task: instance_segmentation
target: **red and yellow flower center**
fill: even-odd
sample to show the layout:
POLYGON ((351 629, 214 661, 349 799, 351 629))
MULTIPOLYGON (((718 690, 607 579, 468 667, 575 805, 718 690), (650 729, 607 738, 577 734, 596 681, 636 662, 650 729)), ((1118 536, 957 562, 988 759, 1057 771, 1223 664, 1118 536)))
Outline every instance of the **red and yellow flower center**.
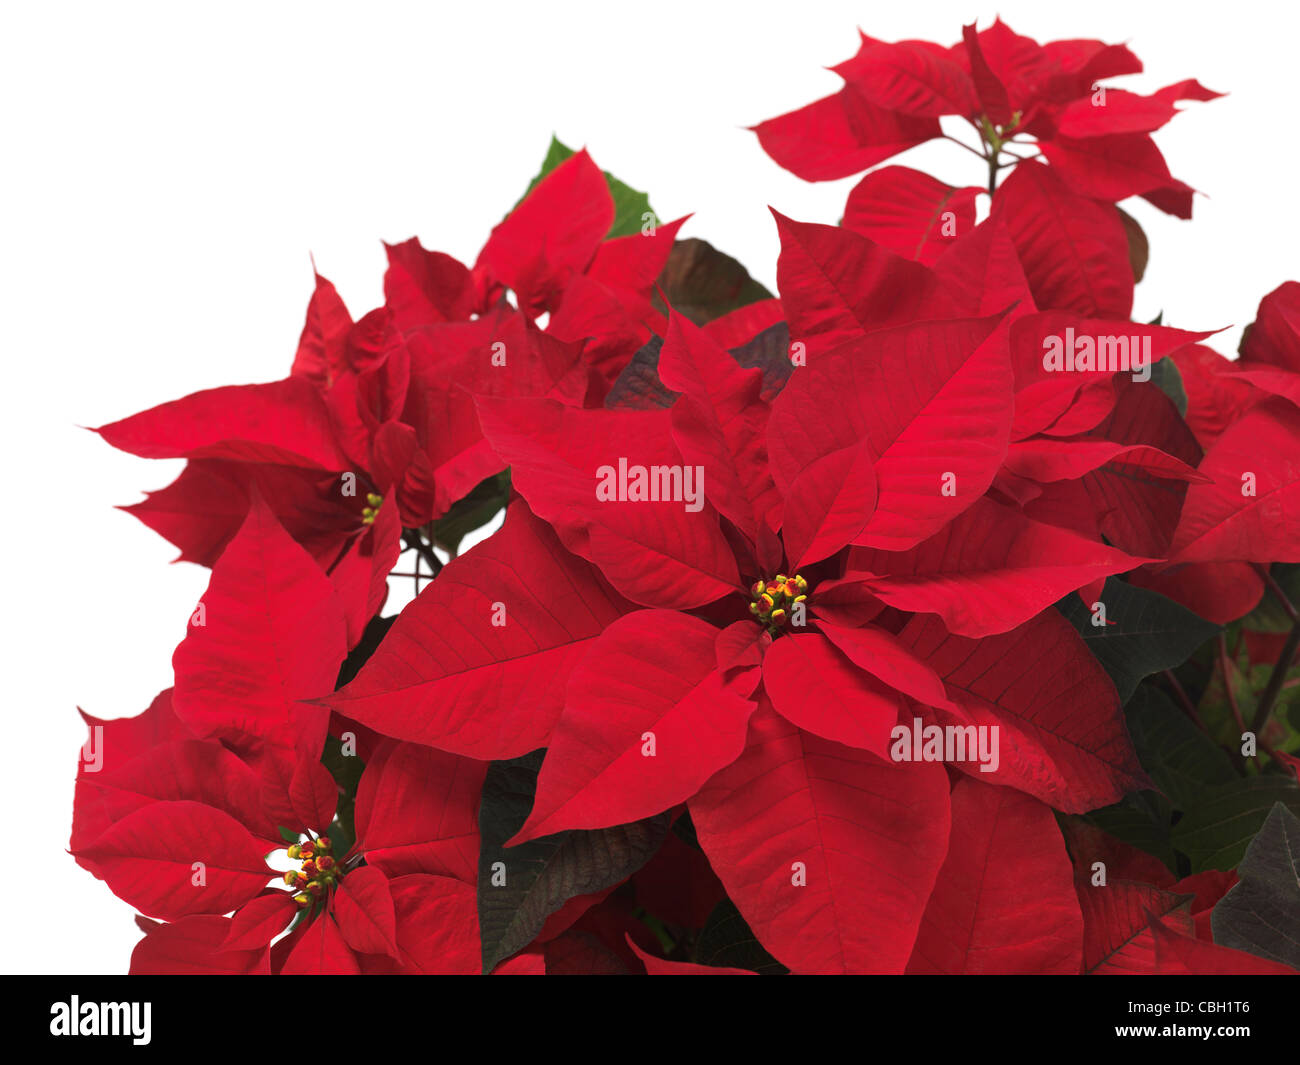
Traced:
POLYGON ((769 580, 759 580, 751 587, 750 614, 773 635, 790 624, 792 616, 801 615, 807 598, 808 582, 800 575, 789 576, 780 574, 769 580))
POLYGON ((331 842, 326 835, 288 846, 287 853, 289 858, 301 862, 300 869, 287 871, 283 878, 286 885, 298 891, 294 897, 300 906, 308 906, 313 900, 322 896, 342 878, 342 870, 331 854, 331 842))
POLYGON ((373 524, 376 518, 379 508, 383 501, 382 496, 374 493, 367 493, 366 500, 368 505, 362 509, 362 520, 365 525, 373 524))

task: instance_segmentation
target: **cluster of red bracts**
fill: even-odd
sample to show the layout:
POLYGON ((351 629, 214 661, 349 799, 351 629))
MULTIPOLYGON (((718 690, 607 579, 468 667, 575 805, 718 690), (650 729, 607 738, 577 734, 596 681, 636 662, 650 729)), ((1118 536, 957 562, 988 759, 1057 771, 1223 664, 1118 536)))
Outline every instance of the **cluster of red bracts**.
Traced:
POLYGON ((776 161, 812 181, 846 176, 940 133, 940 116, 968 118, 990 167, 991 214, 976 225, 977 188, 954 189, 901 166, 872 171, 854 191, 839 227, 780 216, 779 298, 715 299, 744 286, 668 224, 624 226, 608 180, 583 151, 554 166, 493 232, 472 269, 412 242, 390 247, 384 306, 354 322, 331 285, 319 277, 289 378, 199 393, 99 429, 109 443, 138 455, 188 460, 177 482, 128 509, 213 574, 174 660, 176 684, 137 719, 89 722, 102 759, 80 769, 71 848, 78 861, 144 915, 133 972, 930 972, 1283 971, 1285 965, 1214 941, 1209 915, 1238 877, 1211 867, 1188 875, 1102 831, 1084 816, 1157 786, 1139 759, 1124 712, 1135 687, 1100 661, 1061 603, 1111 604, 1110 623, 1131 632, 1124 610, 1178 610, 1194 640, 1157 668, 1178 666, 1216 625, 1240 620, 1260 603, 1269 564, 1300 561, 1300 284, 1267 296, 1236 364, 1204 344, 1212 333, 1128 321, 1145 238, 1115 202, 1132 195, 1190 217, 1192 189, 1170 176, 1150 137, 1186 101, 1217 96, 1188 81, 1145 97, 1098 83, 1141 68, 1126 47, 1079 40, 1039 45, 998 23, 952 47, 864 40, 838 94, 756 128, 776 161), (377 621, 404 537, 430 547, 428 530, 479 484, 509 468, 512 490, 502 528, 446 567, 385 629, 377 621), (916 720, 943 729, 994 729, 997 766, 892 759, 895 730, 916 720), (703 502, 598 498, 597 471, 625 461, 652 470, 704 469, 703 502), (1149 352, 1145 376, 1092 360, 1060 372, 1043 355, 1064 339, 1149 352), (278 877, 265 858, 283 847, 301 866, 278 877), (718 944, 728 919, 754 950, 718 944))

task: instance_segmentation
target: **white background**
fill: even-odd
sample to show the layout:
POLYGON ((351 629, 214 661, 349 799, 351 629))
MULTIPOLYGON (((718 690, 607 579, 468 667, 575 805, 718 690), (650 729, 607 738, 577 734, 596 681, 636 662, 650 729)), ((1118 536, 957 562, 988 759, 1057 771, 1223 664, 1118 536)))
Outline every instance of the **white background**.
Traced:
MULTIPOLYGON (((1146 91, 1189 76, 1231 96, 1193 105, 1157 138, 1175 174, 1201 190, 1194 222, 1178 222, 1134 200, 1153 250, 1134 316, 1195 329, 1237 325, 1219 344, 1228 354, 1264 292, 1297 275, 1295 6, 1281 3, 1001 3, 743 2, 360 4, 5 3, 0 21, 0 398, 3 405, 3 737, 2 970, 14 972, 125 972, 137 934, 128 908, 66 856, 73 778, 83 731, 75 706, 107 718, 138 713, 170 680, 170 657, 207 572, 172 560, 175 549, 114 506, 169 483, 181 464, 145 462, 113 451, 84 429, 204 387, 275 379, 287 373, 311 287, 310 252, 357 316, 380 302, 384 241, 412 236, 468 262, 537 169, 552 131, 637 188, 647 189, 661 218, 695 212, 686 230, 737 256, 771 288, 778 246, 767 204, 801 220, 835 222, 853 180, 809 186, 774 166, 744 128, 836 90, 840 80, 825 69, 856 50, 856 26, 885 41, 914 37, 952 43, 975 15, 985 27, 998 9, 1015 30, 1041 40, 1078 36, 1130 42, 1148 69, 1133 85, 1146 91)), ((982 183, 981 163, 949 143, 917 148, 902 159, 957 184, 982 183)))

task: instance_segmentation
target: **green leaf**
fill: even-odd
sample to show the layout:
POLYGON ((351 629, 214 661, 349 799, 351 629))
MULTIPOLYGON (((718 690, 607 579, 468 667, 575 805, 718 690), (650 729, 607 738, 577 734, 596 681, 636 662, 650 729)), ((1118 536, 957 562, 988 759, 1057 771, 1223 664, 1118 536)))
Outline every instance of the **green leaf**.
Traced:
POLYGON ((1205 790, 1174 828, 1171 837, 1174 846, 1191 860, 1194 873, 1211 869, 1230 870, 1238 865, 1275 804, 1281 803, 1300 815, 1300 789, 1294 780, 1278 775, 1263 775, 1243 778, 1205 790))
MULTIPOLYGON (((1249 630, 1271 633, 1286 633, 1292 626, 1292 622, 1275 595, 1266 591, 1259 604, 1241 620, 1242 626, 1249 630)), ((1277 563, 1271 569, 1271 574, 1292 603, 1300 602, 1300 564, 1277 563)))
POLYGON ((362 667, 378 647, 384 637, 397 619, 397 614, 386 617, 373 617, 367 624, 361 639, 348 655, 342 663, 335 687, 336 691, 350 683, 355 679, 362 667))
POLYGON ((1151 367, 1151 381, 1164 392, 1175 405, 1180 415, 1185 417, 1188 407, 1188 400, 1181 373, 1176 364, 1171 358, 1167 357, 1153 363, 1151 367))
POLYGON ((785 975, 789 970, 769 954, 757 939, 734 904, 729 899, 725 899, 713 909, 696 944, 694 960, 696 964, 718 967, 747 969, 763 975, 785 975))
MULTIPOLYGON (((658 218, 650 206, 647 193, 635 190, 607 171, 603 171, 615 208, 614 221, 605 239, 634 235, 641 232, 647 221, 652 220, 658 225, 658 218)), ((574 150, 565 145, 553 135, 541 168, 537 175, 533 178, 520 202, 553 170, 575 154, 574 150)))
POLYGON ((1300 818, 1280 801, 1273 806, 1259 831, 1248 847, 1238 870, 1239 881, 1212 910, 1211 923, 1214 941, 1221 945, 1241 950, 1300 969, 1300 818))
POLYGON ((670 816, 667 812, 632 824, 594 830, 566 831, 508 848, 503 844, 522 827, 531 808, 544 751, 536 751, 517 759, 491 763, 483 787, 480 811, 481 844, 478 877, 478 902, 484 973, 489 973, 499 962, 531 943, 549 916, 574 897, 600 891, 623 882, 652 857, 668 833, 670 816))
POLYGON ((1071 623, 1115 684, 1122 702, 1126 702, 1145 676, 1182 664, 1195 650, 1218 632, 1220 628, 1158 593, 1134 586, 1113 577, 1106 580, 1100 600, 1105 606, 1105 625, 1093 625, 1092 613, 1078 595, 1072 594, 1059 602, 1056 607, 1071 623))
MULTIPOLYGON (((683 314, 697 325, 702 325, 741 307, 772 297, 767 289, 751 277, 742 264, 702 240, 690 238, 676 241, 658 281, 658 285, 675 311, 683 314)), ((656 293, 654 303, 663 311, 663 306, 656 293)))
POLYGON ((1116 838, 1154 856, 1172 869, 1176 869, 1177 860, 1170 838, 1172 811, 1169 801, 1163 796, 1153 791, 1148 790, 1131 794, 1116 804, 1089 813, 1086 819, 1116 838))
POLYGON ((444 516, 431 524, 430 531, 434 542, 455 558, 464 537, 490 522, 508 503, 511 490, 511 473, 508 469, 481 482, 464 497, 456 502, 444 516))
POLYGON ((1162 691, 1146 684, 1139 686, 1125 708, 1129 729, 1142 766, 1178 810, 1185 810, 1195 804, 1206 786, 1226 784, 1238 779, 1229 756, 1186 717, 1162 691))

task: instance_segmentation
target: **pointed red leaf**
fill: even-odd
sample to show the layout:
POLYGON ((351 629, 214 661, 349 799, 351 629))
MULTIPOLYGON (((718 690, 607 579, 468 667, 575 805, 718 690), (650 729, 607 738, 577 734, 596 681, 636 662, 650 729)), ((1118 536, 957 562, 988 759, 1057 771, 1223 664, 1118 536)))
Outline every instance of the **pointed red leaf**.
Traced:
POLYGON ((588 650, 570 677, 563 711, 555 727, 539 777, 535 802, 527 821, 507 846, 574 827, 588 829, 628 823, 660 812, 692 796, 711 775, 735 759, 744 747, 746 724, 756 705, 722 682, 713 645, 718 631, 705 622, 673 611, 647 610, 629 614, 612 623, 588 650), (671 657, 661 654, 664 646, 675 649, 671 657))
POLYGON ((734 902, 764 947, 795 973, 901 973, 907 964, 925 906, 948 845, 948 777, 940 765, 890 765, 867 753, 826 741, 797 729, 766 708, 751 721, 749 745, 739 759, 714 777, 689 804, 702 847, 734 902))
POLYGON ((966 779, 958 781, 951 792, 952 821, 949 851, 928 903, 908 969, 908 973, 1077 975, 1082 963, 1083 920, 1074 888, 1071 863, 1051 808, 1019 792, 966 779))
POLYGON ((223 916, 194 915, 172 923, 156 925, 137 945, 131 954, 130 975, 158 976, 181 975, 271 975, 269 952, 264 946, 252 949, 231 949, 224 944, 231 920, 223 916))
POLYGON ((147 914, 169 920, 196 913, 227 913, 258 895, 275 874, 263 859, 269 848, 229 815, 194 801, 156 802, 135 810, 106 830, 95 842, 76 853, 93 861, 96 871, 120 898, 147 914))
POLYGON ((609 589, 592 566, 564 550, 551 530, 518 501, 509 508, 503 529, 457 559, 406 609, 353 682, 323 701, 331 708, 386 735, 425 744, 473 758, 498 759, 516 757, 546 744, 563 703, 565 680, 583 651, 628 605, 609 589))
POLYGON ((390 877, 419 872, 451 877, 473 884, 477 878, 479 845, 478 802, 488 764, 414 743, 399 742, 384 746, 367 764, 356 792, 355 823, 358 849, 365 853, 367 864, 380 869, 390 877))
POLYGON ((298 763, 291 779, 288 793, 299 827, 318 833, 327 832, 333 820, 339 795, 339 788, 332 775, 320 762, 304 759, 298 763))
POLYGON ((340 882, 332 903, 332 911, 342 937, 352 949, 361 953, 386 954, 398 959, 395 909, 387 877, 378 869, 368 865, 348 872, 340 882))
POLYGON ((940 123, 934 118, 905 115, 871 104, 859 89, 850 84, 840 91, 797 110, 763 122, 753 128, 763 149, 781 166, 807 181, 835 180, 862 171, 911 147, 941 135, 940 123))
POLYGON ((973 231, 976 217, 976 197, 983 191, 976 187, 957 188, 945 184, 922 172, 901 166, 889 166, 870 173, 851 191, 845 206, 842 225, 868 237, 899 255, 932 266, 955 240, 973 231))
POLYGON ((1073 193, 1044 164, 1028 162, 1018 164, 994 196, 993 212, 1004 221, 1012 235, 1037 305, 1044 309, 1069 309, 1088 316, 1128 318, 1132 306, 1133 280, 1128 257, 1128 239, 1116 208, 1073 193))
MULTIPOLYGON (((919 543, 973 503, 988 489, 1005 456, 1012 419, 1012 383, 1006 336, 997 317, 921 323, 880 332, 839 350, 810 358, 807 366, 797 370, 774 404, 769 430, 769 449, 776 483, 786 496, 786 513, 804 504, 791 489, 804 469, 822 457, 866 442, 873 455, 878 488, 877 506, 854 543, 899 551, 919 543)), ((830 508, 822 499, 809 500, 819 513, 830 508)))
POLYGON ((716 512, 703 496, 706 470, 684 467, 672 438, 670 416, 664 411, 576 410, 547 399, 480 400, 478 405, 482 429, 503 461, 512 467, 512 483, 538 516, 551 523, 568 549, 596 563, 607 578, 624 596, 644 605, 683 609, 708 603, 736 589, 739 581, 734 555, 721 532, 716 512), (634 467, 641 470, 634 485, 634 467))
POLYGON ((243 754, 256 739, 283 752, 300 751, 316 758, 327 727, 327 712, 298 702, 331 691, 347 648, 346 627, 341 605, 328 578, 306 552, 290 538, 261 499, 255 500, 243 525, 214 567, 209 585, 191 621, 187 636, 174 653, 176 714, 200 735, 225 740, 243 754))
POLYGON ((288 928, 299 911, 299 907, 290 894, 284 891, 271 891, 250 901, 237 910, 230 922, 226 936, 220 947, 226 951, 258 951, 266 949, 273 939, 288 928))
POLYGON ((358 960, 343 938, 332 916, 325 911, 316 915, 297 940, 281 969, 282 975, 357 975, 361 972, 358 960))
POLYGON ((766 432, 770 407, 760 399, 762 375, 759 371, 742 369, 731 355, 682 315, 673 313, 659 360, 659 376, 667 387, 682 394, 671 409, 672 436, 684 460, 707 470, 704 493, 721 514, 732 520, 751 540, 756 540, 760 523, 774 524, 781 504, 768 466, 766 432))
POLYGON ((1019 511, 984 497, 929 539, 907 552, 891 552, 852 548, 845 578, 857 578, 861 588, 901 611, 939 614, 950 632, 960 636, 979 637, 1005 632, 1022 624, 1069 593, 1095 579, 1130 570, 1146 561, 1069 531, 1029 519, 1019 511))
POLYGON ((1254 407, 1221 435, 1200 464, 1199 472, 1213 478, 1213 483, 1190 486, 1169 553, 1170 561, 1300 562, 1300 541, 1293 534, 1300 516, 1300 409, 1280 399, 1271 399, 1254 407))
POLYGON ((959 762, 956 767, 987 781, 1018 788, 1067 813, 1083 813, 1118 801, 1127 791, 1151 786, 1139 764, 1128 734, 1116 688, 1068 621, 1051 608, 1010 632, 977 640, 951 635, 934 615, 916 615, 900 633, 900 640, 931 665, 944 680, 955 711, 935 707, 925 718, 944 726, 997 726, 998 768, 985 774, 973 761, 959 762))
POLYGON ((763 686, 777 712, 786 720, 815 736, 888 758, 891 732, 897 723, 902 704, 896 691, 855 665, 820 633, 788 634, 776 639, 763 660, 763 686))
POLYGON ((752 971, 732 968, 713 967, 678 961, 671 961, 653 956, 639 948, 629 933, 626 937, 627 944, 644 965, 648 975, 758 975, 752 971))
POLYGON ((97 432, 112 446, 145 458, 216 458, 312 467, 328 470, 347 470, 351 465, 337 444, 320 390, 306 377, 296 376, 272 383, 224 387, 198 392, 99 428, 97 432))
POLYGON ((1083 973, 1102 975, 1131 974, 1153 974, 1156 970, 1156 944, 1149 917, 1168 917, 1174 928, 1189 935, 1193 930, 1192 918, 1185 912, 1186 897, 1145 884, 1110 878, 1104 885, 1093 885, 1092 869, 1078 869, 1076 877, 1076 888, 1084 920, 1083 973))

